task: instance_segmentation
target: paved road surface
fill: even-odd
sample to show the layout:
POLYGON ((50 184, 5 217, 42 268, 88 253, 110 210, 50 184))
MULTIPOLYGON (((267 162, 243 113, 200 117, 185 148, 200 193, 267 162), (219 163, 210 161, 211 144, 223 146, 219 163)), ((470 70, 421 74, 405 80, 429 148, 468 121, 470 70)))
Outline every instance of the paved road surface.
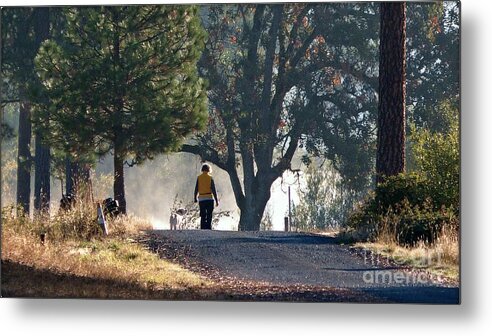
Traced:
POLYGON ((410 303, 455 304, 459 302, 459 288, 431 278, 422 272, 415 272, 376 258, 367 254, 336 243, 334 238, 324 236, 301 233, 269 232, 204 231, 196 230, 176 231, 158 230, 153 232, 155 238, 152 244, 154 250, 160 250, 162 255, 202 270, 207 270, 209 274, 277 285, 306 285, 347 288, 373 296, 377 302, 383 300, 391 302, 410 303))

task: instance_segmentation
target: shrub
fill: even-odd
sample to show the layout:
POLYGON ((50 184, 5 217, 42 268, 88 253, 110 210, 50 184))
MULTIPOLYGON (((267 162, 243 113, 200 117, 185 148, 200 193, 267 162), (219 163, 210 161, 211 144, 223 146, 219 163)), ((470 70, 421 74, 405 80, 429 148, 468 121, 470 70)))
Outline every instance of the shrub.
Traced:
POLYGON ((438 211, 435 210, 431 202, 427 201, 420 205, 412 205, 407 199, 396 205, 394 209, 390 207, 385 215, 382 216, 382 225, 379 226, 379 236, 386 234, 385 230, 393 233, 396 242, 400 245, 415 245, 417 242, 422 241, 431 244, 435 242, 445 225, 454 225, 457 219, 453 211, 444 207, 438 211))
POLYGON ((384 182, 377 185, 375 192, 375 206, 379 209, 383 211, 389 207, 400 203, 406 200, 412 205, 423 204, 429 197, 428 187, 426 178, 422 174, 413 172, 415 173, 401 174, 394 176, 387 177, 384 182))
POLYGON ((260 231, 271 231, 273 228, 273 221, 272 210, 270 206, 267 206, 264 212, 260 225, 260 231))
POLYGON ((348 226, 359 232, 359 236, 361 236, 368 240, 375 240, 407 246, 413 246, 421 241, 431 244, 438 238, 444 227, 452 228, 456 232, 458 227, 458 217, 452 208, 443 207, 437 211, 429 198, 422 204, 412 204, 406 197, 402 201, 384 208, 377 205, 374 197, 371 201, 364 203, 353 212, 349 218, 348 226))
POLYGON ((445 132, 432 132, 427 129, 418 129, 412 125, 411 129, 410 140, 412 144, 412 154, 415 165, 415 169, 423 174, 427 180, 428 195, 432 197, 435 204, 455 207, 457 212, 459 207, 459 189, 460 167, 459 138, 459 113, 456 107, 448 101, 441 104, 440 109, 447 124, 445 132))
POLYGON ((375 192, 369 195, 366 200, 351 213, 348 220, 348 226, 356 230, 366 232, 367 239, 390 240, 402 245, 413 245, 419 241, 433 243, 444 228, 457 232, 459 227, 459 116, 456 108, 450 103, 446 102, 441 105, 442 114, 447 122, 447 129, 442 133, 411 127, 412 131, 410 137, 412 144, 412 153, 415 166, 413 172, 388 177, 376 187, 375 192))

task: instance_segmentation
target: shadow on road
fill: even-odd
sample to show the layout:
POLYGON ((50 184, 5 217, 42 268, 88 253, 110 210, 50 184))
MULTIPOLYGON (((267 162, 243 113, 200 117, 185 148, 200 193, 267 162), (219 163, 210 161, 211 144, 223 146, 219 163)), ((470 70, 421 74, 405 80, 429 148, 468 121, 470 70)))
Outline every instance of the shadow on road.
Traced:
MULTIPOLYGON (((368 258, 345 245, 340 245, 335 238, 303 233, 281 232, 183 231, 155 231, 145 239, 148 246, 163 257, 174 261, 193 271, 219 282, 229 279, 266 283, 276 286, 307 286, 320 288, 345 289, 372 297, 368 302, 418 303, 426 304, 458 304, 460 300, 460 292, 457 286, 451 287, 421 270, 405 266, 393 264, 377 258, 368 258)), ((344 302, 354 302, 348 296, 344 302)))
POLYGON ((372 296, 376 297, 396 303, 410 303, 417 304, 415 303, 428 304, 460 304, 460 293, 459 288, 453 287, 425 286, 415 286, 405 287, 399 286, 399 287, 359 288, 358 290, 372 296))
POLYGON ((226 243, 263 243, 279 244, 302 245, 314 245, 335 244, 336 242, 335 238, 329 237, 318 237, 320 236, 303 235, 299 234, 294 236, 271 236, 267 235, 258 237, 240 237, 222 238, 222 241, 226 243))

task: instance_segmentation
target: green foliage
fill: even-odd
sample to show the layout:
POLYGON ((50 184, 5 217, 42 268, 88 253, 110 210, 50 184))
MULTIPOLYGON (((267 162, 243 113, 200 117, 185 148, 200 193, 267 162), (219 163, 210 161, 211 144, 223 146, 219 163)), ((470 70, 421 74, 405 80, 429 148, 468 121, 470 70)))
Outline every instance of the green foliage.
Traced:
POLYGON ((367 200, 349 216, 348 225, 353 228, 367 232, 369 237, 379 237, 383 234, 390 234, 397 243, 404 244, 414 244, 421 239, 430 243, 434 241, 444 226, 451 226, 452 230, 457 230, 459 225, 459 184, 460 170, 459 147, 459 114, 456 108, 447 101, 439 105, 443 119, 446 123, 446 131, 442 133, 432 132, 427 129, 418 129, 413 125, 410 137, 412 145, 412 153, 415 164, 415 171, 409 173, 388 177, 376 187, 375 193, 369 196, 367 200))
POLYGON ((364 226, 377 231, 382 217, 389 213, 394 213, 395 209, 412 208, 424 204, 429 205, 427 181, 420 173, 410 173, 387 177, 382 183, 378 184, 375 191, 368 194, 366 198, 350 215, 348 219, 348 226, 353 228, 360 229, 364 226))
POLYGON ((157 154, 178 149, 185 135, 205 125, 206 97, 203 80, 199 78, 195 66, 204 45, 205 33, 200 24, 195 6, 141 6, 107 7, 64 7, 63 14, 67 24, 58 40, 48 40, 43 43, 35 61, 37 73, 43 85, 31 87, 31 94, 34 99, 44 96, 48 96, 48 101, 40 103, 35 111, 34 119, 38 128, 52 145, 69 153, 80 154, 93 152, 104 154, 116 147, 120 155, 132 163, 141 163, 157 154))
POLYGON ((405 197, 401 202, 385 207, 380 206, 373 198, 364 203, 351 213, 348 220, 348 227, 355 229, 360 234, 360 238, 371 240, 380 240, 388 242, 393 242, 405 246, 412 246, 421 241, 428 243, 434 243, 445 226, 455 232, 457 232, 459 225, 459 217, 452 208, 443 207, 437 211, 429 198, 421 204, 413 204, 405 197))
POLYGON ((407 2, 407 74, 407 112, 411 120, 419 127, 424 127, 433 131, 443 132, 445 128, 445 123, 439 110, 440 102, 446 100, 459 101, 460 29, 460 1, 445 1, 432 3, 412 2, 407 2))
POLYGON ((423 204, 429 196, 427 181, 421 173, 411 173, 407 174, 400 174, 396 176, 392 176, 386 177, 384 182, 377 185, 375 192, 375 202, 378 209, 386 209, 396 204, 398 204, 406 200, 413 206, 414 205, 423 204))
POLYGON ((2 80, 1 98, 2 102, 17 99, 19 99, 19 96, 24 97, 25 92, 24 87, 25 83, 32 79, 34 72, 34 65, 33 63, 37 50, 34 33, 34 8, 22 7, 15 8, 2 8, 1 15, 1 58, 2 62, 1 67, 2 74, 6 80, 2 80))
POLYGON ((14 131, 18 126, 18 104, 9 104, 2 109, 2 119, 8 126, 7 134, 2 133, 1 146, 1 202, 2 206, 15 202, 16 194, 17 170, 17 146, 18 144, 16 131, 14 131))
MULTIPOLYGON (((318 17, 326 46, 319 50, 320 55, 311 56, 311 65, 322 64, 321 71, 299 73, 303 78, 299 87, 300 95, 303 99, 298 100, 301 106, 295 116, 297 122, 305 118, 309 120, 306 133, 300 145, 316 156, 323 156, 330 160, 341 175, 347 188, 359 192, 366 190, 371 184, 371 174, 375 163, 376 143, 375 125, 377 118, 377 92, 378 84, 377 73, 379 50, 379 25, 378 4, 370 3, 352 3, 338 4, 327 4, 322 14, 318 17)), ((311 55, 315 54, 316 48, 312 48, 311 55)))
POLYGON ((226 154, 226 130, 231 127, 232 136, 250 141, 258 147, 265 143, 283 147, 286 138, 295 136, 301 138, 300 145, 315 154, 325 155, 334 162, 348 183, 365 188, 370 170, 372 154, 375 150, 374 140, 371 136, 377 109, 376 91, 377 75, 373 70, 377 65, 377 43, 379 23, 375 4, 315 4, 249 5, 213 5, 207 8, 208 14, 205 25, 209 33, 209 39, 200 64, 202 73, 208 78, 210 85, 211 118, 207 134, 199 139, 204 147, 215 149, 220 157, 226 154), (273 29, 276 23, 280 26, 277 31, 273 29), (257 39, 254 47, 250 44, 257 39))
POLYGON ((459 206, 460 155, 459 138, 459 111, 451 102, 447 101, 439 104, 439 109, 443 117, 445 128, 445 132, 433 132, 427 129, 419 129, 413 126, 410 138, 412 145, 412 152, 416 166, 416 170, 422 172, 427 181, 428 195, 433 199, 433 203, 437 206, 452 206, 457 210, 459 206))

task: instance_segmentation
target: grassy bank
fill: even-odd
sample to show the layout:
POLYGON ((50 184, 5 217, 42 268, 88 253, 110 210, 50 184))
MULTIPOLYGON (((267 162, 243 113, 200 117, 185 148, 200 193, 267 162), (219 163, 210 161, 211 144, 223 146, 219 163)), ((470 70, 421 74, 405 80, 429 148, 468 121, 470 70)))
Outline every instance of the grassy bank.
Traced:
POLYGON ((73 226, 74 217, 81 217, 78 213, 64 214, 64 218, 55 218, 49 223, 42 223, 7 215, 4 210, 2 218, 2 296, 111 298, 130 299, 175 299, 179 298, 196 299, 206 297, 212 292, 213 286, 211 282, 177 265, 162 259, 136 243, 132 238, 141 230, 150 228, 149 223, 130 217, 123 217, 110 223, 110 236, 102 236, 93 220, 83 220, 84 225, 94 225, 89 231, 93 232, 93 236, 82 238, 73 233, 85 231, 73 226), (39 231, 48 231, 45 243, 40 241, 39 231), (59 235, 60 230, 65 230, 65 238, 59 235), (72 228, 65 227, 67 222, 71 224, 72 228), (71 228, 72 234, 66 234, 71 228), (66 220, 65 224, 59 222, 66 220))
POLYGON ((434 276, 453 283, 457 284, 459 280, 459 240, 458 233, 454 230, 443 230, 434 242, 429 243, 422 240, 411 246, 403 246, 394 239, 394 235, 386 234, 381 234, 376 236, 369 240, 365 234, 348 229, 349 230, 342 230, 335 235, 339 242, 343 244, 348 244, 356 248, 367 250, 389 260, 393 263, 399 265, 427 271, 434 276))

